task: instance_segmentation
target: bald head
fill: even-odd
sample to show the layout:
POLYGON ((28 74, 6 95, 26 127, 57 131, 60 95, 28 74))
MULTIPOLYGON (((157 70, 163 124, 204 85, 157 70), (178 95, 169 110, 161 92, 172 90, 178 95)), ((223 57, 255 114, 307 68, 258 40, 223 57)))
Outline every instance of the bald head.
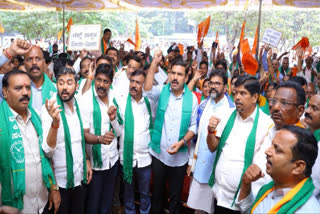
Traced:
POLYGON ((310 83, 307 84, 306 93, 307 98, 309 98, 309 99, 314 95, 316 94, 315 85, 314 84, 310 82, 310 83))
POLYGON ((36 81, 40 79, 43 79, 44 69, 45 61, 44 59, 42 50, 37 46, 32 46, 31 50, 26 54, 25 53, 25 57, 24 64, 26 68, 28 73, 29 73, 32 80, 32 81, 36 81))

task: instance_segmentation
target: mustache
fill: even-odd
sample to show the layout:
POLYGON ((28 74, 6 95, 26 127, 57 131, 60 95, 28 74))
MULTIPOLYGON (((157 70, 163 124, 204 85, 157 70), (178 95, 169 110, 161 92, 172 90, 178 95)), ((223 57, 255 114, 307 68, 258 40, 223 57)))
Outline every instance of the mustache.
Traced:
POLYGON ((310 114, 309 113, 305 113, 305 118, 308 118, 312 120, 312 118, 310 114))
POLYGON ((106 88, 102 87, 98 87, 97 90, 103 90, 104 93, 106 90, 106 88))
POLYGON ((66 90, 65 89, 60 93, 63 94, 71 94, 66 90))
POLYGON ((130 91, 134 91, 137 92, 137 89, 134 87, 133 86, 130 90, 130 91))
POLYGON ((30 99, 31 98, 27 95, 25 95, 18 100, 20 102, 25 101, 29 101, 30 99))
POLYGON ((178 81, 175 79, 171 82, 174 83, 178 84, 178 81))
POLYGON ((30 71, 35 70, 35 69, 40 71, 40 69, 37 65, 33 65, 30 69, 30 71))
POLYGON ((218 91, 216 90, 217 89, 211 88, 209 92, 211 94, 213 92, 218 93, 218 91))

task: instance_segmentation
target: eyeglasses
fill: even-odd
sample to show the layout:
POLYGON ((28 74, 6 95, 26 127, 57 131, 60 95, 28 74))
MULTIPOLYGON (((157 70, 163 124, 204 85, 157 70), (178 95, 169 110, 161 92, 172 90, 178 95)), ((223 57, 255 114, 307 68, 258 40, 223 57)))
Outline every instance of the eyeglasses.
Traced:
POLYGON ((220 82, 215 82, 209 81, 209 86, 215 86, 219 87, 223 84, 220 82))
POLYGON ((283 108, 287 108, 291 105, 293 105, 300 106, 297 104, 292 102, 288 102, 283 100, 279 100, 272 98, 270 98, 270 101, 271 105, 277 105, 275 104, 280 103, 280 106, 283 108))

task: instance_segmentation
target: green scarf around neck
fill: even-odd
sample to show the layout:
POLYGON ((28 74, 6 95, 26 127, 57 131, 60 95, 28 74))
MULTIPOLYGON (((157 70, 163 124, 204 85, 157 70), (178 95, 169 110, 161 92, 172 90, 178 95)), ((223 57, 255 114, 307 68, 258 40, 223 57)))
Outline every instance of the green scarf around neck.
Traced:
MULTIPOLYGON (((255 145, 257 128, 259 116, 259 108, 257 105, 256 109, 256 113, 252 128, 246 142, 244 161, 244 166, 238 187, 234 197, 234 202, 233 200, 232 207, 233 205, 241 185, 241 178, 243 174, 251 164, 253 159, 255 145)), ((237 114, 237 110, 234 110, 234 111, 229 118, 227 123, 222 133, 216 152, 215 160, 214 163, 212 173, 208 182, 210 187, 214 187, 213 186, 215 182, 215 170, 222 152, 224 146, 233 128, 236 118, 237 114)))
MULTIPOLYGON (((23 199, 25 192, 25 157, 23 143, 23 139, 16 120, 5 99, 0 105, 0 127, 1 131, 0 140, 0 179, 2 187, 1 196, 2 204, 16 208, 20 210, 23 209, 23 199)), ((43 182, 49 191, 51 184, 55 184, 55 180, 49 160, 45 157, 41 147, 43 138, 41 120, 33 108, 29 106, 29 109, 31 113, 31 121, 37 133, 39 141, 39 147, 43 182)))
MULTIPOLYGON (((98 136, 101 136, 101 120, 102 122, 101 115, 101 111, 100 106, 96 98, 95 91, 94 93, 95 89, 93 82, 91 87, 92 91, 93 105, 93 118, 94 134, 98 136)), ((101 155, 101 144, 96 144, 92 146, 93 163, 93 167, 98 168, 102 168, 103 164, 102 158, 101 155)), ((117 107, 118 122, 122 125, 123 121, 121 124, 122 119, 120 116, 119 109, 118 105, 115 99, 113 99, 113 102, 117 107)), ((109 130, 111 130, 112 126, 110 122, 109 126, 109 130)), ((114 131, 115 137, 116 135, 114 131)))
MULTIPOLYGON (((60 114, 63 124, 64 131, 65 147, 66 154, 67 174, 67 182, 66 189, 73 188, 74 188, 74 180, 73 163, 73 159, 71 143, 71 138, 69 126, 67 120, 65 113, 64 103, 61 100, 58 94, 57 94, 56 98, 57 100, 57 104, 61 106, 62 112, 61 110, 60 114)), ((75 107, 76 105, 76 110, 80 125, 82 141, 82 145, 83 163, 83 183, 87 183, 87 175, 86 158, 85 145, 85 141, 82 121, 78 104, 75 98, 74 97, 75 107)))
MULTIPOLYGON (((123 161, 123 166, 124 180, 129 183, 131 184, 132 182, 132 167, 133 163, 134 137, 134 117, 132 109, 132 98, 130 94, 129 94, 127 98, 125 113, 124 137, 123 161)), ((144 100, 148 110, 149 116, 149 131, 151 137, 152 129, 152 116, 150 103, 148 99, 149 98, 144 97, 144 100)), ((140 118, 135 118, 138 119, 140 118)))
POLYGON ((320 140, 320 129, 316 130, 313 132, 313 133, 318 143, 320 140))
MULTIPOLYGON (((55 86, 48 76, 45 73, 44 76, 44 81, 42 87, 42 104, 44 104, 47 99, 50 99, 53 94, 57 92, 57 90, 55 86)), ((32 93, 31 95, 29 105, 30 106, 32 106, 32 93)))
MULTIPOLYGON (((151 141, 149 144, 150 148, 155 151, 155 152, 160 153, 160 148, 162 132, 165 115, 166 110, 169 102, 170 94, 170 89, 171 85, 170 83, 163 87, 163 88, 160 95, 157 110, 154 126, 151 137, 151 141)), ((184 137, 188 130, 192 113, 193 99, 193 94, 188 88, 185 83, 184 86, 184 91, 182 105, 182 111, 179 136, 179 141, 184 137)), ((189 148, 185 145, 179 149, 179 152, 186 152, 189 148)))
MULTIPOLYGON (((277 214, 288 213, 294 213, 302 206, 307 202, 312 195, 313 191, 315 188, 311 177, 309 177, 303 185, 301 189, 293 196, 293 198, 282 206, 277 213, 277 214)), ((274 187, 275 184, 273 180, 271 182, 261 187, 261 188, 258 193, 254 202, 252 205, 249 213, 250 213, 254 210, 252 210, 255 205, 266 192, 274 187)))

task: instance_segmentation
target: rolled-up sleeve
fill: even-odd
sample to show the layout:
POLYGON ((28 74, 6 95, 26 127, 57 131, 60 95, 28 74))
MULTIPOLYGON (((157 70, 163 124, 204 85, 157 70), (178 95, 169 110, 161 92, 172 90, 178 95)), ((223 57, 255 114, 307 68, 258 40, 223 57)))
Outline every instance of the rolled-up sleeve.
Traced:
MULTIPOLYGON (((51 127, 52 119, 48 113, 47 110, 43 104, 42 109, 41 116, 42 124, 43 134, 43 138, 42 149, 45 154, 48 158, 52 158, 53 155, 56 148, 50 148, 48 144, 47 143, 47 138, 49 131, 51 127)), ((61 121, 59 122, 61 123, 61 121)), ((61 126, 61 124, 59 125, 61 126)))
POLYGON ((0 53, 0 67, 4 64, 9 61, 9 60, 5 55, 0 53))
POLYGON ((156 85, 158 86, 153 86, 151 90, 149 91, 143 91, 143 96, 147 97, 148 98, 157 103, 159 99, 161 91, 163 87, 163 85, 159 86, 161 85, 156 85))
POLYGON ((196 136, 197 132, 197 116, 198 106, 198 102, 196 97, 193 93, 193 102, 192 113, 190 123, 188 130, 188 131, 192 131, 196 136))
POLYGON ((238 205, 240 209, 241 213, 249 213, 250 211, 250 209, 254 201, 254 198, 252 193, 251 192, 248 196, 240 201, 238 201, 239 193, 236 201, 236 205, 238 205))

